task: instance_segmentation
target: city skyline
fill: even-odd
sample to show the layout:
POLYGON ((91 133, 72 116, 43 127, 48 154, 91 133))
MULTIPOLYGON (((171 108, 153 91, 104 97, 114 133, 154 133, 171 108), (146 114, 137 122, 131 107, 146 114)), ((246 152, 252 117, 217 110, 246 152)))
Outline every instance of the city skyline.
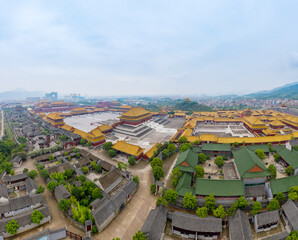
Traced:
POLYGON ((111 3, 103 2, 91 2, 87 6, 71 1, 39 3, 32 1, 13 3, 3 3, 0 12, 0 45, 1 59, 0 75, 3 92, 18 88, 45 92, 56 89, 65 94, 76 92, 92 96, 141 95, 202 95, 243 94, 272 89, 298 80, 298 50, 297 46, 298 34, 296 23, 298 18, 295 10, 298 4, 293 2, 263 1, 264 2, 237 3, 230 1, 211 3, 192 1, 186 3, 158 2, 125 4, 119 1, 111 3))

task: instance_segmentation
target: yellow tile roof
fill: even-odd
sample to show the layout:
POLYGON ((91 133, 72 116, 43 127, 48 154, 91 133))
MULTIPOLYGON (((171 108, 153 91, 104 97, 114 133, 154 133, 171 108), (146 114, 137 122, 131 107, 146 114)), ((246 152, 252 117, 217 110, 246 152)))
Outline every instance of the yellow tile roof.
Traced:
POLYGON ((145 149, 135 145, 128 143, 124 140, 122 141, 117 141, 112 147, 112 148, 121 152, 123 152, 136 157, 140 155, 145 149))
POLYGON ((147 114, 151 114, 152 113, 148 111, 141 107, 135 107, 133 108, 132 108, 126 112, 121 115, 124 117, 139 117, 147 114))
POLYGON ((218 138, 217 137, 216 135, 210 134, 202 134, 200 137, 200 141, 211 141, 209 142, 213 141, 211 142, 216 142, 218 138))
POLYGON ((275 126, 284 126, 284 125, 281 121, 277 120, 274 121, 269 123, 270 125, 275 126))
POLYGON ((98 129, 102 132, 107 131, 112 129, 112 128, 109 124, 105 124, 103 125, 97 126, 97 130, 98 129))
POLYGON ((46 117, 53 120, 61 120, 64 118, 59 115, 60 114, 55 113, 49 113, 46 117))
POLYGON ((74 130, 75 129, 71 126, 66 124, 63 125, 59 127, 61 128, 68 131, 73 132, 74 130))
POLYGON ((157 143, 153 145, 144 155, 145 155, 149 158, 151 158, 154 154, 155 150, 156 152, 158 148, 157 149, 157 145, 160 143, 157 143))
POLYGON ((124 105, 120 106, 120 108, 129 109, 133 108, 132 107, 132 106, 127 105, 124 105))

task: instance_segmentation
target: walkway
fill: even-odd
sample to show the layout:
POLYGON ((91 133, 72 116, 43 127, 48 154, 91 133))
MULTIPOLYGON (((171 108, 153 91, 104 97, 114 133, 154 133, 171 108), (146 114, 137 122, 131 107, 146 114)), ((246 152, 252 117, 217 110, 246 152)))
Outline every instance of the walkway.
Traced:
POLYGON ((0 139, 1 141, 4 135, 4 113, 2 109, 1 110, 1 114, 2 118, 1 123, 1 128, 0 139))

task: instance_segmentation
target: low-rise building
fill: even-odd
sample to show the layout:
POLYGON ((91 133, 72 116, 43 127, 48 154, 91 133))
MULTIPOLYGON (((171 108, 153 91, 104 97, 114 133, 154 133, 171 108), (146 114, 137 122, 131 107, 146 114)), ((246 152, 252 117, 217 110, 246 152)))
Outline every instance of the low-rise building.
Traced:
POLYGON ((280 218, 278 210, 274 210, 276 211, 271 211, 263 213, 256 214, 254 217, 254 228, 256 232, 268 231, 277 227, 279 227, 278 226, 280 219, 280 218))
POLYGON ((232 240, 251 240, 252 238, 252 234, 249 219, 246 213, 238 209, 235 214, 234 216, 230 216, 229 219, 229 239, 232 240))

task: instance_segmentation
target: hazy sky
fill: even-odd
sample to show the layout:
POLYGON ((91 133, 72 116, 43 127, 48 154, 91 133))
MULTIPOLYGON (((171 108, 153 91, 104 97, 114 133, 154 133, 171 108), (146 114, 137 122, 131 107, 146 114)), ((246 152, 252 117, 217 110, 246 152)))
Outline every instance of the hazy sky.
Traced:
POLYGON ((0 0, 0 91, 22 88, 29 90, 68 92, 78 92, 91 95, 128 95, 141 94, 145 95, 160 94, 210 94, 245 93, 272 88, 298 80, 298 1, 263 0, 249 1, 197 1, 154 0, 146 1, 135 0, 125 1, 76 1, 72 0, 30 1, 0 0))

